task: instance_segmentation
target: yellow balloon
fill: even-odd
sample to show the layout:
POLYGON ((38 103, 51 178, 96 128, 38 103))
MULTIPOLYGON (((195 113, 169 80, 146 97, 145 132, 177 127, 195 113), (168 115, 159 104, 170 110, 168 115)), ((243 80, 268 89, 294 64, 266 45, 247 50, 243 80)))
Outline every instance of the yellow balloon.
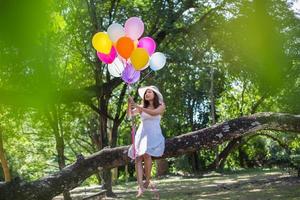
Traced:
POLYGON ((105 54, 109 54, 112 46, 112 42, 109 37, 107 33, 103 32, 99 32, 95 34, 92 39, 92 44, 95 49, 99 52, 105 54))
POLYGON ((142 70, 143 67, 148 63, 149 59, 149 55, 146 49, 142 48, 135 48, 130 57, 131 62, 133 66, 135 69, 136 70, 142 70))

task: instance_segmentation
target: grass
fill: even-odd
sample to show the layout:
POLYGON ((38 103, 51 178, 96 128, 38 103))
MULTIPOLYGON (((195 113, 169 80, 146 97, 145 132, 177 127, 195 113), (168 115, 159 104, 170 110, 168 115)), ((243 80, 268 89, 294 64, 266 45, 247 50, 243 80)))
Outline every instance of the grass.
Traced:
MULTIPOLYGON (((213 173, 205 174, 200 177, 191 177, 171 176, 158 180, 154 180, 158 188, 161 199, 170 199, 174 200, 189 199, 204 199, 209 200, 228 199, 232 200, 236 199, 243 200, 271 200, 276 199, 293 200, 300 199, 300 178, 292 177, 287 173, 277 170, 243 170, 241 171, 233 171, 222 173, 213 173)), ((113 189, 118 197, 113 199, 135 199, 137 185, 134 181, 120 185, 114 186, 113 189)), ((141 199, 154 199, 154 194, 150 191, 146 191, 141 199)))

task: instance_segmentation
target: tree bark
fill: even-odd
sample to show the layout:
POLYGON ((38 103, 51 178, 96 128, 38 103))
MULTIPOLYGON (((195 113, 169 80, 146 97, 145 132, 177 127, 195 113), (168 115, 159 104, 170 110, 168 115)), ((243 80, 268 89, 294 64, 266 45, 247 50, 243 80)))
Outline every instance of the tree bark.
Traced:
POLYGON ((166 175, 168 173, 169 165, 167 160, 165 159, 158 159, 157 161, 156 159, 157 172, 156 176, 158 177, 166 175))
MULTIPOLYGON (((107 117, 100 115, 99 117, 100 131, 101 137, 99 138, 101 141, 102 146, 99 146, 98 150, 100 150, 108 146, 109 146, 108 136, 108 132, 107 130, 108 128, 107 123, 108 125, 108 121, 107 117)), ((100 173, 101 176, 103 189, 107 190, 106 195, 110 197, 115 196, 115 195, 112 190, 112 174, 110 169, 102 169, 100 173)), ((105 112, 106 114, 108 111, 108 101, 109 97, 105 96, 99 99, 99 109, 105 112)))
POLYGON ((246 161, 250 161, 249 160, 247 155, 242 148, 242 146, 238 146, 238 150, 239 160, 240 167, 245 168, 250 167, 248 164, 250 163, 246 161))
MULTIPOLYGON (((211 83, 209 92, 210 96, 211 115, 211 125, 217 124, 216 123, 216 118, 215 103, 214 86, 214 68, 215 67, 211 66, 210 73, 210 83, 211 83)), ((216 146, 214 149, 215 156, 215 160, 214 165, 215 169, 218 169, 219 167, 219 152, 218 147, 220 146, 216 146)), ((211 64, 212 66, 212 61, 211 64)))
POLYGON ((191 153, 190 156, 191 163, 192 167, 192 171, 195 173, 199 172, 200 171, 199 162, 198 155, 198 151, 195 151, 191 153))
MULTIPOLYGON (((99 169, 109 169, 123 165, 130 162, 130 160, 127 155, 129 146, 124 146, 111 149, 105 148, 102 150, 85 158, 79 158, 76 162, 53 174, 35 181, 31 182, 12 181, 12 182, 0 185, 0 200, 49 200, 63 191, 71 189, 78 186, 87 178, 93 174, 99 169)), ((243 136, 250 135, 259 130, 273 130, 293 132, 300 132, 300 115, 295 115, 280 113, 261 113, 248 116, 235 119, 203 129, 185 134, 166 140, 166 146, 164 154, 161 158, 173 157, 192 152, 198 149, 213 148, 217 145, 229 140, 243 136)))
MULTIPOLYGON (((64 149, 65 147, 64 139, 64 135, 61 118, 60 117, 59 106, 58 108, 54 106, 53 105, 51 112, 49 112, 47 116, 48 116, 49 123, 50 123, 53 130, 53 133, 55 137, 56 145, 57 156, 59 169, 61 170, 66 166, 65 161, 64 149)), ((64 200, 72 200, 70 194, 69 190, 64 190, 63 192, 64 200)))
POLYGON ((208 169, 211 170, 217 169, 217 166, 222 169, 224 166, 225 161, 229 154, 239 146, 239 141, 240 143, 241 138, 236 138, 232 140, 231 140, 219 155, 217 160, 216 158, 213 163, 208 166, 208 169), (220 163, 217 163, 218 162, 220 163))

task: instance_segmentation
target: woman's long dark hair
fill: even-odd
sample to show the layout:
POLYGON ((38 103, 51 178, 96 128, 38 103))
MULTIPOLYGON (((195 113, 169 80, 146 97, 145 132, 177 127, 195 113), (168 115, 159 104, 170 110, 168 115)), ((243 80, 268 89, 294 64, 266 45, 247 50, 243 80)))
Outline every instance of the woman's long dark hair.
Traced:
MULTIPOLYGON (((159 99, 157 94, 152 90, 152 91, 154 94, 153 105, 155 109, 160 105, 159 99)), ((144 108, 148 108, 150 104, 151 103, 147 100, 145 100, 145 96, 147 91, 147 89, 144 94, 143 101, 143 106, 144 108)))

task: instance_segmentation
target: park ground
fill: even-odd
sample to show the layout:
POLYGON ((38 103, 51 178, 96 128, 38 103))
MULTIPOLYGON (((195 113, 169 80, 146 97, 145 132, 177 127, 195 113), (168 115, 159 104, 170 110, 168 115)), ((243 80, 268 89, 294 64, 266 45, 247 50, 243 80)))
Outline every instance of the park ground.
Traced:
MULTIPOLYGON (((171 175, 153 180, 159 191, 161 199, 165 199, 180 200, 184 199, 215 200, 228 199, 233 200, 237 199, 246 200, 271 200, 276 199, 293 200, 300 199, 300 178, 297 178, 295 173, 291 171, 274 170, 264 169, 257 169, 253 170, 244 170, 225 172, 220 173, 214 172, 198 175, 192 175, 180 176, 171 175)), ((119 184, 114 186, 113 189, 117 196, 116 198, 104 198, 107 199, 135 199, 137 185, 136 182, 130 182, 119 184)), ((84 191, 80 195, 87 196, 95 192, 99 191, 98 187, 84 187, 79 190, 84 191)), ((147 190, 141 199, 155 199, 155 195, 151 190, 147 190)), ((78 195, 75 199, 81 199, 78 195)))

